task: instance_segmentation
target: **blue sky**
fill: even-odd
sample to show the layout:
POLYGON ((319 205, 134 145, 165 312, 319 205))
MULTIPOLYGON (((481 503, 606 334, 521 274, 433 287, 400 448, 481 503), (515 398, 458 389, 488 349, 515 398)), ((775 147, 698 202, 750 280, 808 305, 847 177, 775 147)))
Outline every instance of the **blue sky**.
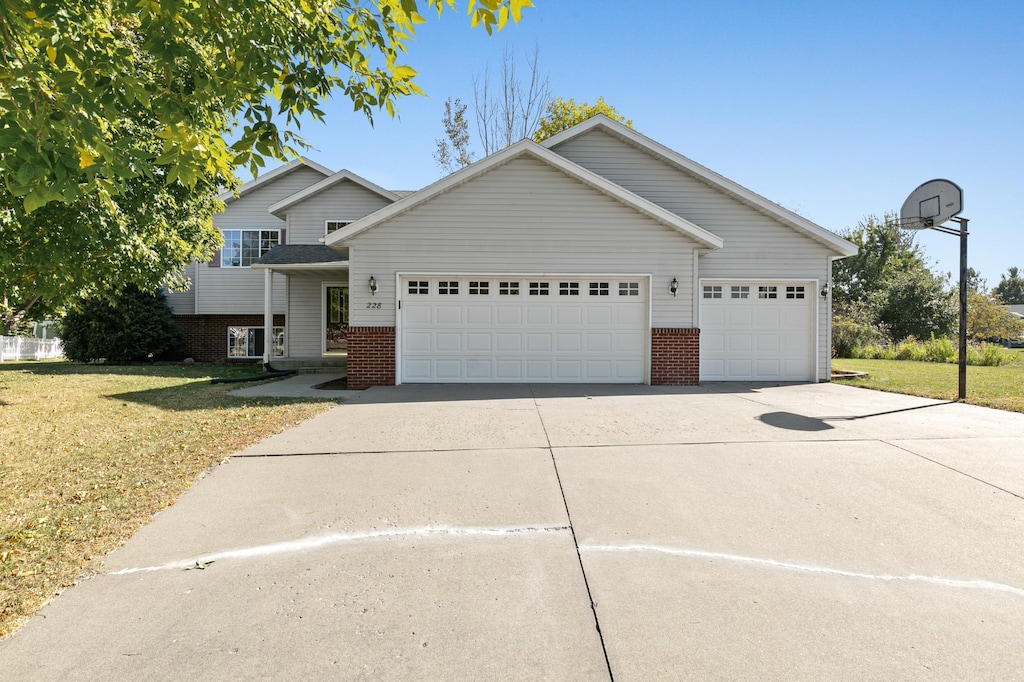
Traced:
MULTIPOLYGON (((1020 207, 1024 137, 1019 119, 1024 108, 1024 52, 1019 37, 1024 29, 1024 5, 1001 1, 955 2, 860 2, 599 1, 537 0, 520 23, 490 37, 482 30, 472 30, 461 12, 428 19, 410 45, 407 63, 420 71, 418 82, 429 96, 403 99, 397 120, 380 114, 372 127, 342 99, 329 105, 326 123, 304 125, 301 131, 314 148, 307 156, 335 170, 346 168, 390 189, 417 189, 441 177, 432 157, 447 96, 472 100, 472 79, 488 64, 497 69, 506 44, 525 54, 537 46, 554 95, 591 103, 602 95, 643 134, 835 232, 851 227, 867 215, 897 211, 910 191, 927 180, 946 177, 964 188, 964 216, 971 219, 969 262, 993 287, 1010 265, 1024 268, 1024 233, 1014 212, 1020 207)), ((937 271, 958 272, 958 238, 927 230, 917 238, 937 271)))

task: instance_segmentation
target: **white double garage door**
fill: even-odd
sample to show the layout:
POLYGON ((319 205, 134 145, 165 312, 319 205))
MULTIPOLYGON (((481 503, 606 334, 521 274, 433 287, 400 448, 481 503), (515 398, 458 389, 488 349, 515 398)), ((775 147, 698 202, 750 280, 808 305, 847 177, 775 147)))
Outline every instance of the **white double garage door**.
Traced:
MULTIPOLYGON (((399 381, 408 383, 565 382, 641 383, 647 381, 650 340, 649 278, 645 276, 600 276, 421 275, 400 277, 399 381)), ((815 283, 747 280, 723 281, 702 281, 698 294, 700 310, 700 377, 702 381, 810 381, 815 377, 815 283)))
POLYGON ((748 280, 736 281, 702 280, 699 292, 700 314, 700 373, 702 381, 771 381, 808 381, 814 379, 815 347, 814 317, 816 313, 815 299, 817 292, 816 283, 803 281, 787 282, 748 280))
POLYGON ((597 276, 419 275, 400 277, 399 381, 411 383, 438 382, 456 383, 487 382, 584 382, 639 383, 646 381, 649 340, 649 300, 648 277, 597 276))

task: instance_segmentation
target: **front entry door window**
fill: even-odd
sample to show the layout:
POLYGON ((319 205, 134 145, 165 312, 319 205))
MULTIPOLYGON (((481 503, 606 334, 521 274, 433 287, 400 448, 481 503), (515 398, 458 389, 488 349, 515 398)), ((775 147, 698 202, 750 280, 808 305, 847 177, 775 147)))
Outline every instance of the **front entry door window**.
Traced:
POLYGON ((348 287, 327 286, 326 290, 325 331, 325 350, 329 353, 347 352, 348 305, 349 299, 348 287))

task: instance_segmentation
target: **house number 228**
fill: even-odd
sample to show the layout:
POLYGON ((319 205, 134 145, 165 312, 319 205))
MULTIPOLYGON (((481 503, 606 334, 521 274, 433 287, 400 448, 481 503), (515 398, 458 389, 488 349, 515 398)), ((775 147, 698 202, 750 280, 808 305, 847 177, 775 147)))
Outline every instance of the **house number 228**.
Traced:
POLYGON ((366 308, 369 309, 381 309, 382 307, 382 303, 380 302, 370 302, 366 304, 366 308))

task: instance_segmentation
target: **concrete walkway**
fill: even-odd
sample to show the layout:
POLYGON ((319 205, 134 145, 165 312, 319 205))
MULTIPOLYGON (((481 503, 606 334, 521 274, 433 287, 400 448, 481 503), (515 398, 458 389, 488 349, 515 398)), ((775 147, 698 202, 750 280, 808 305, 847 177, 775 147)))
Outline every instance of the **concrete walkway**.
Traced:
POLYGON ((60 596, 14 636, 0 643, 0 669, 8 680, 116 680, 189 678, 569 680, 736 679, 1014 679, 1024 668, 1024 415, 833 385, 712 385, 694 388, 541 386, 406 386, 364 391, 340 406, 240 453, 215 470, 105 562, 101 572, 60 596))

